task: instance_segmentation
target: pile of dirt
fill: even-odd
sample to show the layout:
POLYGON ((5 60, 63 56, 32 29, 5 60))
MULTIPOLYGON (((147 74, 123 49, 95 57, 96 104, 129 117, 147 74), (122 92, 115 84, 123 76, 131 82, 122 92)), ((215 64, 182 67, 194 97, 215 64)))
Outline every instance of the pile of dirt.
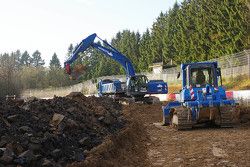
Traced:
POLYGON ((250 106, 239 106, 238 109, 238 117, 239 123, 244 124, 250 124, 250 106))
MULTIPOLYGON (((153 166, 149 162, 147 158, 148 146, 150 139, 147 132, 147 127, 143 124, 145 124, 141 119, 141 114, 137 111, 132 110, 134 109, 139 110, 143 104, 133 104, 128 106, 124 105, 122 110, 127 122, 127 126, 120 131, 120 132, 113 135, 108 138, 101 144, 91 150, 88 154, 88 156, 85 161, 81 162, 75 162, 68 167, 129 167, 144 167, 153 166)), ((152 106, 146 105, 150 108, 152 106)))
POLYGON ((88 153, 93 147, 100 145, 107 136, 117 133, 125 126, 126 122, 121 112, 121 105, 108 98, 86 97, 84 95, 77 93, 73 93, 65 97, 55 97, 52 99, 47 100, 39 99, 33 99, 22 104, 11 101, 2 101, 0 105, 0 167, 8 165, 35 166, 64 166, 72 162, 85 160, 88 153))

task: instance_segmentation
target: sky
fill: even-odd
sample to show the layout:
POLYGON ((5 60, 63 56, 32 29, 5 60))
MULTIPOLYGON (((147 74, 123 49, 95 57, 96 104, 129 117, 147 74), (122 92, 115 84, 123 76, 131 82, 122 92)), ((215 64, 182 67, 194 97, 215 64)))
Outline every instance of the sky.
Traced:
POLYGON ((42 53, 42 57, 45 61, 47 66, 54 52, 58 55, 58 56, 62 64, 65 60, 67 51, 70 43, 75 44, 80 43, 82 39, 93 33, 97 33, 98 36, 109 41, 119 31, 126 29, 143 33, 147 28, 151 28, 153 23, 159 15, 161 11, 165 12, 172 7, 176 0, 0 0, 0 53, 16 51, 18 49, 23 53, 26 49, 30 55, 36 50, 38 50, 42 53))

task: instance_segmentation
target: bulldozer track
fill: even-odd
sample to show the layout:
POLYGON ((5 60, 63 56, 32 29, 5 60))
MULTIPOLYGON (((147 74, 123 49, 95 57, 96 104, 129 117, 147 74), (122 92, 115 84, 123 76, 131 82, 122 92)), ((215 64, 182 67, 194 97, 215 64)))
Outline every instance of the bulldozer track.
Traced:
POLYGON ((226 107, 221 107, 220 109, 221 117, 221 121, 220 126, 225 128, 229 128, 233 127, 232 112, 233 114, 234 107, 228 106, 226 107))
POLYGON ((192 124, 190 112, 188 109, 189 108, 181 107, 177 107, 175 111, 176 116, 177 114, 178 122, 179 123, 174 126, 177 130, 187 130, 192 128, 192 124))

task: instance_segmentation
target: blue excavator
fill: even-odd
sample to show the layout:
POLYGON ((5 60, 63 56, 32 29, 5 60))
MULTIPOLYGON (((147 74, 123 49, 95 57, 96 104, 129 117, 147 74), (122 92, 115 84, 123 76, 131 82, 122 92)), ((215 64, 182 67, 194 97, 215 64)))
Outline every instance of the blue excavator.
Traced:
POLYGON ((144 96, 147 94, 167 94, 168 92, 167 84, 162 80, 153 80, 149 81, 145 75, 136 75, 135 70, 132 63, 129 58, 128 58, 104 40, 103 40, 94 33, 86 38, 82 40, 82 41, 76 48, 73 53, 68 60, 64 63, 66 71, 70 76, 72 73, 71 66, 74 61, 79 57, 79 53, 83 52, 90 47, 96 49, 102 53, 106 56, 118 62, 122 66, 126 73, 126 82, 121 82, 123 81, 117 80, 103 79, 98 82, 98 92, 99 96, 111 96, 117 99, 124 98, 132 98, 136 101, 142 101, 149 98, 144 96), (99 43, 93 41, 98 38, 106 47, 105 47, 99 43))

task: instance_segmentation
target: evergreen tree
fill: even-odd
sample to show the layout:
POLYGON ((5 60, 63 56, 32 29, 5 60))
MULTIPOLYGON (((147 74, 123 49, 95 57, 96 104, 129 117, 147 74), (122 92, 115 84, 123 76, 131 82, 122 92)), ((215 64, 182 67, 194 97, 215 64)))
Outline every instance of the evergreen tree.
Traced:
POLYGON ((50 61, 50 69, 60 69, 61 67, 60 61, 59 60, 56 54, 57 53, 54 53, 51 60, 50 61))
POLYGON ((18 50, 16 51, 11 53, 11 57, 13 57, 15 64, 14 68, 19 69, 21 66, 21 54, 20 50, 18 50))
POLYGON ((40 67, 44 65, 45 63, 43 59, 41 57, 41 53, 37 50, 32 54, 31 61, 32 66, 36 67, 40 67))
POLYGON ((67 51, 66 59, 67 59, 72 55, 74 48, 73 44, 70 44, 68 48, 68 53, 67 51))
POLYGON ((140 55, 141 56, 139 62, 139 70, 142 71, 147 71, 149 66, 152 65, 153 59, 151 52, 150 45, 151 38, 150 33, 148 28, 145 33, 144 32, 141 38, 139 47, 140 55))
MULTIPOLYGON (((140 38, 140 34, 138 33, 132 32, 128 30, 123 30, 123 31, 118 33, 116 36, 116 38, 112 39, 111 44, 113 46, 117 49, 124 55, 130 59, 135 69, 138 70, 137 65, 138 67, 140 55, 139 48, 140 38)), ((122 69, 121 65, 117 64, 115 65, 122 69)), ((124 69, 119 71, 123 71, 124 73, 124 69)), ((117 71, 116 69, 115 71, 117 71)))
POLYGON ((31 63, 31 58, 28 52, 26 50, 21 56, 20 62, 21 66, 29 66, 31 63))
POLYGON ((151 41, 151 47, 150 45, 151 50, 151 54, 153 58, 153 62, 151 63, 158 62, 162 62, 163 60, 163 36, 166 30, 166 26, 165 22, 166 18, 165 14, 164 14, 161 12, 159 17, 158 17, 156 22, 153 23, 151 41))

